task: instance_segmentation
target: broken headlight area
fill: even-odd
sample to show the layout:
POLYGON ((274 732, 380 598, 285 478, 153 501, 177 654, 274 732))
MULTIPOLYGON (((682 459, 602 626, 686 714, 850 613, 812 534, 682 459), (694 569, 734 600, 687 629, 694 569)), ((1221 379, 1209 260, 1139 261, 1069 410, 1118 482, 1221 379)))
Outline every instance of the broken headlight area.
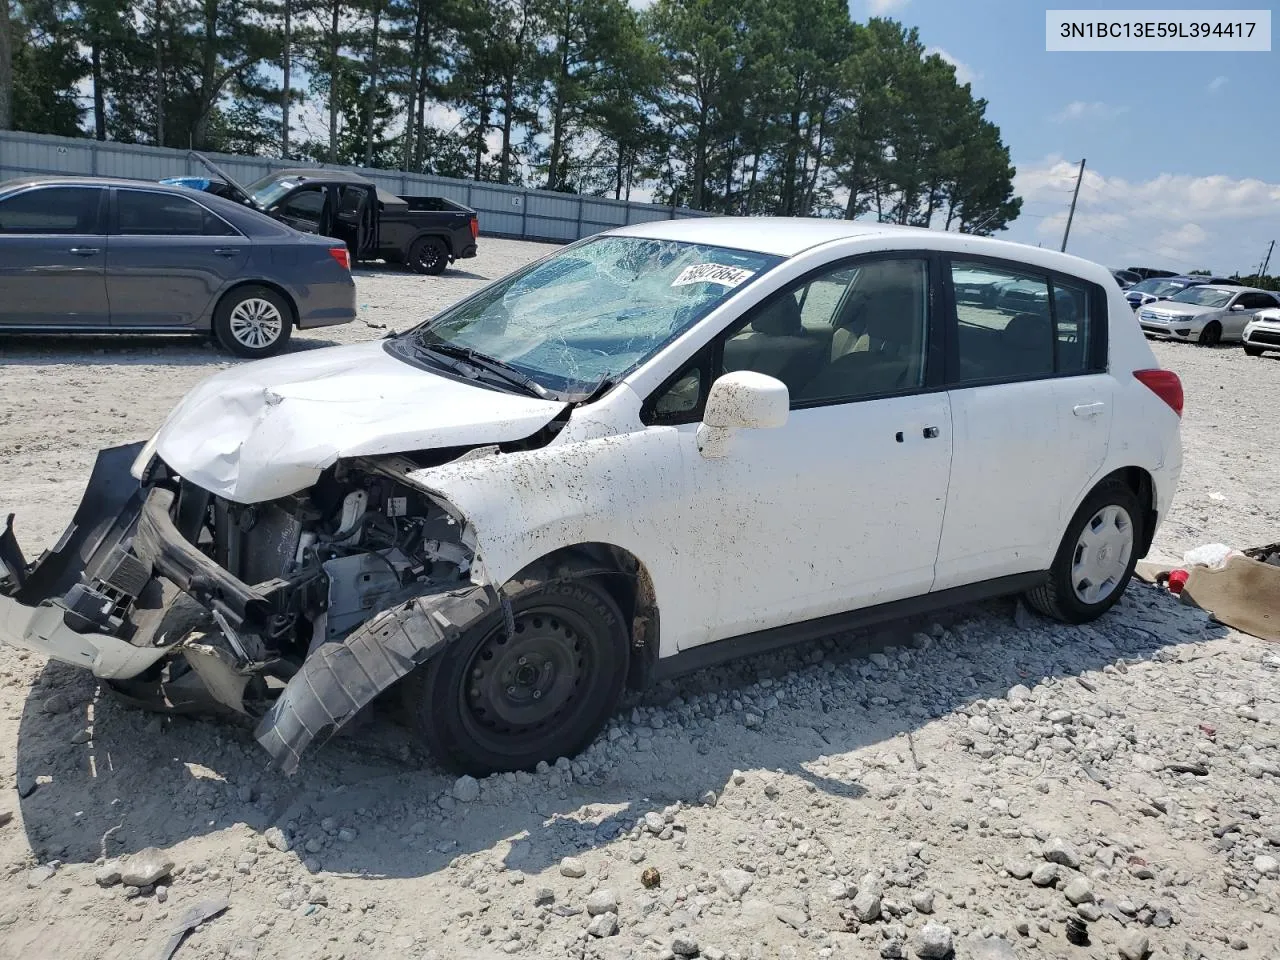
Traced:
POLYGON ((266 503, 243 505, 220 498, 174 474, 159 459, 151 459, 138 482, 129 471, 140 444, 102 453, 74 522, 57 546, 31 565, 23 559, 9 525, 0 536, 10 639, 58 659, 88 667, 134 698, 176 708, 199 706, 201 696, 250 716, 263 715, 312 653, 325 644, 340 644, 374 615, 420 598, 468 585, 473 553, 463 542, 462 527, 447 511, 403 479, 420 464, 399 457, 338 462, 309 490, 266 503), (21 637, 14 636, 12 604, 32 608, 21 637))

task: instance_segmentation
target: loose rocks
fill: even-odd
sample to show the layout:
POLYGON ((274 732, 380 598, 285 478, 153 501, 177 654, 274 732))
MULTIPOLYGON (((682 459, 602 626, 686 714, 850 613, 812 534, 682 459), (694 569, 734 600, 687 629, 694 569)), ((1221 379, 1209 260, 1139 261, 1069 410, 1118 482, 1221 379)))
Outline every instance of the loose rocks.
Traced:
POLYGON ((591 893, 586 902, 586 909, 589 915, 596 916, 611 912, 617 912, 618 902, 616 894, 611 889, 601 889, 591 893))
POLYGON ((926 923, 917 933, 913 939, 912 945, 917 957, 923 960, 941 960, 949 955, 952 951, 952 931, 945 925, 934 923, 926 923))
POLYGON ((739 899, 750 889, 753 883, 753 876, 742 869, 728 868, 721 871, 717 876, 719 886, 732 898, 739 899))
POLYGON ((1043 851, 1044 860, 1065 866, 1073 870, 1078 870, 1080 866, 1079 856, 1075 849, 1067 842, 1061 838, 1054 837, 1045 844, 1043 851))
POLYGON ((566 857, 561 861, 560 868, 560 872, 562 876, 575 879, 584 877, 586 874, 586 868, 582 861, 574 857, 566 857))
POLYGON ((127 886, 143 887, 152 885, 169 876, 175 865, 174 860, 158 848, 150 847, 133 854, 124 861, 120 869, 120 880, 127 886))

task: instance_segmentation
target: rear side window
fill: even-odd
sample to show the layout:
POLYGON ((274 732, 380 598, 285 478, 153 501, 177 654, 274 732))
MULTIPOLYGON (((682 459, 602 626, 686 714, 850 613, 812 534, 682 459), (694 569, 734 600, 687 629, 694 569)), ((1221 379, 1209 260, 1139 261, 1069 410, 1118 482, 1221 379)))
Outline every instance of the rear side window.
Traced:
POLYGON ((62 235, 93 234, 99 232, 99 210, 102 191, 95 188, 48 187, 29 190, 0 201, 0 234, 57 234, 62 235))
POLYGON ((1062 374, 1082 374, 1091 369, 1090 359, 1094 354, 1093 341, 1095 325, 1092 321, 1090 288, 1086 285, 1066 281, 1050 280, 1053 293, 1054 325, 1055 372, 1062 374))
POLYGON ((119 190, 117 196, 118 233, 127 236, 235 236, 235 232, 230 226, 195 202, 180 196, 142 191, 119 190))
POLYGON ((972 382, 1038 379, 1058 375, 1079 375, 1106 366, 1097 362, 1101 351, 1096 341, 1105 328, 1098 315, 1102 301, 1091 283, 979 262, 954 261, 951 266, 957 323, 954 341, 952 382, 972 382))
POLYGON ((1051 375, 1054 370, 1053 325, 1049 307, 1050 285, 1048 277, 1012 272, 982 264, 957 261, 952 264, 952 282, 956 292, 958 380, 962 382, 1004 379, 1030 379, 1051 375))

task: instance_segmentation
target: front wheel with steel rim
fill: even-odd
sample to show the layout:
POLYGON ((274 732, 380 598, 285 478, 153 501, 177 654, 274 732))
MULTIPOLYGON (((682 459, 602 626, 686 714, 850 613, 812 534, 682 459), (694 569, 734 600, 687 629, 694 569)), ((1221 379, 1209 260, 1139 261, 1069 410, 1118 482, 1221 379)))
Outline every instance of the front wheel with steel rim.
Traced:
POLYGON ((1070 623, 1083 623, 1095 619, 1117 602, 1131 578, 1143 539, 1144 514, 1137 497, 1126 483, 1113 479, 1100 484, 1084 501, 1072 519, 1057 552, 1046 583, 1026 594, 1027 603, 1043 614, 1070 623))
POLYGON ((411 724, 433 755, 450 770, 481 776, 494 772, 530 769, 540 762, 573 756, 590 743, 613 711, 622 691, 628 667, 628 632, 616 603, 599 582, 588 577, 524 582, 509 594, 510 617, 497 607, 445 651, 405 680, 404 701, 411 724))
POLYGON ((1223 331, 1221 324, 1217 321, 1211 321, 1202 330, 1197 339, 1198 345, 1209 346, 1217 346, 1221 341, 1223 331))
POLYGON ((287 302, 276 291, 261 286, 251 285, 235 289, 225 296, 215 312, 212 330, 221 345, 236 355, 249 358, 262 358, 280 352, 289 341, 292 325, 292 312, 287 302))

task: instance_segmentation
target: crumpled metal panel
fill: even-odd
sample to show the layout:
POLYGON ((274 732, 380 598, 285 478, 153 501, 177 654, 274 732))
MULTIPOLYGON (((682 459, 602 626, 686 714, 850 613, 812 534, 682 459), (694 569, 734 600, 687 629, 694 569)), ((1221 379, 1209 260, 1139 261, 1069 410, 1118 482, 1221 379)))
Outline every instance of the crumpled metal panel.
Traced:
POLYGON ((328 739, 378 695, 457 638, 499 601, 489 586, 472 586, 461 589, 419 598, 375 616, 340 643, 327 643, 318 648, 306 661, 255 729, 255 737, 287 775, 296 771, 303 751, 314 741, 328 739))

